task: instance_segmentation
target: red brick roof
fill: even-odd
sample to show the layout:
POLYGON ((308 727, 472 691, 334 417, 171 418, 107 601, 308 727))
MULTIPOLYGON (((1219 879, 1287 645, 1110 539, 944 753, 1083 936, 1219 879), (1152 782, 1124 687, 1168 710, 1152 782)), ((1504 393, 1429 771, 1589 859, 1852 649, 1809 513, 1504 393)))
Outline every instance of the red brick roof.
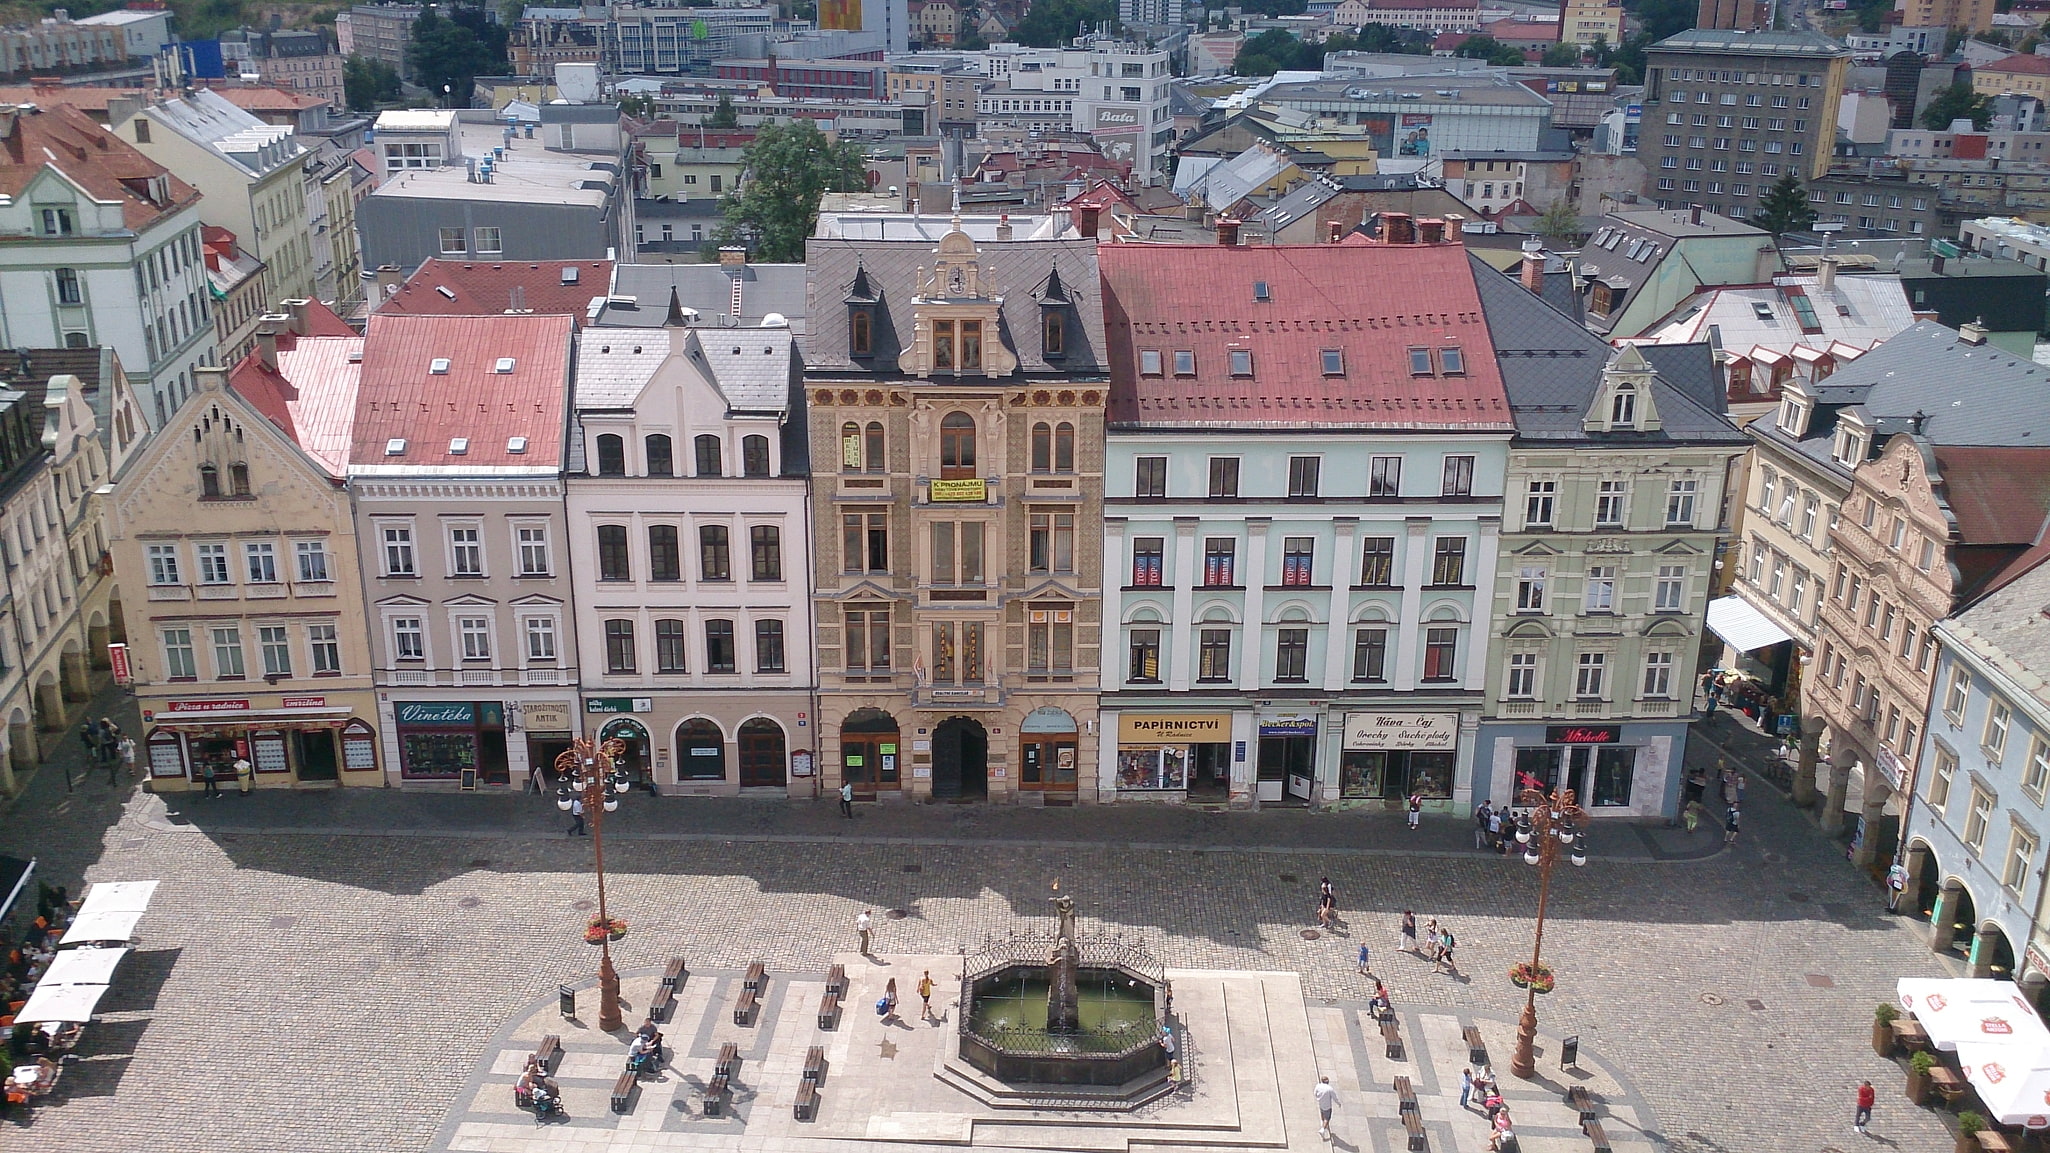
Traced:
POLYGON ((378 304, 375 311, 382 314, 429 315, 489 315, 517 309, 544 315, 567 314, 581 322, 592 298, 608 294, 614 262, 603 260, 559 260, 535 262, 490 263, 429 259, 400 288, 399 292, 378 304), (563 270, 571 267, 578 273, 575 282, 563 283, 563 270))
POLYGON ((360 368, 361 337, 325 305, 316 300, 307 302, 303 316, 295 322, 306 331, 288 330, 277 334, 277 368, 268 367, 254 351, 229 371, 228 385, 271 421, 338 480, 345 474, 360 368))
POLYGON ((1456 242, 1427 245, 1382 245, 1356 237, 1336 246, 1110 245, 1099 249, 1112 377, 1110 416, 1114 422, 1190 426, 1311 425, 1509 429, 1509 409, 1464 246, 1456 242), (1455 345, 1464 356, 1462 375, 1412 375, 1410 348, 1439 350, 1455 345), (1165 375, 1140 375, 1142 349, 1160 350, 1165 375), (1230 352, 1251 351, 1252 376, 1230 375, 1230 352), (1173 352, 1195 353, 1195 375, 1174 375, 1173 352), (1344 375, 1323 374, 1323 349, 1341 351, 1344 375), (1256 301, 1256 282, 1265 282, 1270 300, 1256 301))
POLYGON ((2050 448, 2016 447, 1935 446, 1948 503, 1959 524, 1962 543, 1969 545, 2010 545, 2034 543, 2050 510, 2050 448))
POLYGON ((59 105, 17 115, 0 143, 0 194, 20 198, 30 181, 46 167, 55 169, 85 189, 96 200, 121 203, 125 225, 139 232, 163 216, 197 201, 199 193, 73 106, 59 105), (160 203, 149 198, 151 183, 156 177, 164 177, 165 199, 160 203))
POLYGON ((261 112, 300 111, 329 102, 305 94, 270 86, 214 87, 216 93, 236 106, 252 113, 261 112))
POLYGON ((2015 54, 1989 64, 1976 66, 1974 71, 2008 74, 2021 74, 2043 76, 2050 75, 2050 58, 2027 54, 2015 54))
POLYGON ((353 470, 386 466, 484 469, 516 467, 551 473, 561 467, 570 373, 572 318, 564 315, 413 316, 372 314, 366 335, 350 464, 353 470), (407 442, 403 454, 388 455, 387 442, 401 437, 407 442), (448 451, 453 438, 468 438, 467 451, 456 455, 448 451), (510 438, 526 437, 525 452, 509 452, 510 438), (430 371, 437 357, 451 362, 445 375, 430 371), (514 360, 509 373, 493 371, 500 357, 514 360))

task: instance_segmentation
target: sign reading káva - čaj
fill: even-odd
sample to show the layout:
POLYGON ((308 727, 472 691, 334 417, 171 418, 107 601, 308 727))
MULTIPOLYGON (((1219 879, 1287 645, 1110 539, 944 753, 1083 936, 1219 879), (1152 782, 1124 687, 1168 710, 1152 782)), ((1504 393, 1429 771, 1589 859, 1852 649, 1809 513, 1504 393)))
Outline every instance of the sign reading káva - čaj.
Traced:
POLYGON ((1458 715, 1454 713, 1351 713, 1346 715, 1344 749, 1352 750, 1451 750, 1456 747, 1458 731, 1458 715))

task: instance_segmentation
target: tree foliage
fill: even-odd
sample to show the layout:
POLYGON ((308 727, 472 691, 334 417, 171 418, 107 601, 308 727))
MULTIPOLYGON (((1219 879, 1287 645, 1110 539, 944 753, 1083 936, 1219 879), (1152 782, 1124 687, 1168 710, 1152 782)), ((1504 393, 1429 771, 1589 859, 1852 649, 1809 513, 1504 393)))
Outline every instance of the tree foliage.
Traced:
POLYGON ((1751 223, 1776 237, 1792 232, 1804 231, 1815 224, 1815 213, 1809 202, 1805 191, 1798 177, 1790 170, 1762 194, 1758 211, 1752 216, 1751 223))
POLYGON ((358 111, 373 111, 379 104, 398 100, 401 96, 401 81, 396 69, 386 62, 352 54, 345 59, 343 83, 348 108, 358 111))
POLYGON ((1037 0, 1026 15, 1015 27, 1011 39, 1020 44, 1039 47, 1059 47, 1067 45, 1086 26, 1108 25, 1114 28, 1118 25, 1118 6, 1115 0, 1037 0))
POLYGON ((1534 226, 1540 236, 1563 243, 1576 243, 1584 234, 1577 206, 1571 201, 1562 197, 1552 201, 1537 219, 1534 226))
POLYGON ((1975 129, 1983 130, 1989 125, 1991 116, 1991 101, 1989 96, 1975 92, 1970 84, 1960 82, 1944 90, 1931 100, 1922 113, 1921 124, 1926 129, 1940 132, 1948 129, 1953 120, 1970 119, 1975 129))
POLYGON ((1454 49, 1454 55, 1462 58, 1482 60, 1497 66, 1512 67, 1523 65, 1525 61, 1524 51, 1485 35, 1474 35, 1468 37, 1454 49))
POLYGON ((740 190, 724 199, 724 221, 718 243, 749 245, 758 261, 792 263, 804 261, 805 242, 815 225, 823 193, 857 191, 867 187, 862 148, 850 141, 832 142, 807 119, 788 124, 763 127, 745 152, 745 176, 740 190))
POLYGON ((412 28, 412 36, 407 46, 407 61, 417 82, 452 107, 466 107, 470 102, 476 76, 502 75, 509 69, 505 27, 491 22, 483 7, 460 6, 452 8, 445 19, 436 8, 425 8, 412 28))
POLYGON ((1560 43, 1544 51, 1541 62, 1542 66, 1550 68, 1569 68, 1579 65, 1581 58, 1581 51, 1577 45, 1560 43))
POLYGON ((1362 26, 1358 35, 1338 32, 1317 43, 1305 43, 1286 30, 1270 29, 1246 41, 1234 61, 1233 72, 1241 76, 1264 76, 1287 70, 1320 71, 1327 54, 1347 51, 1428 54, 1429 39, 1421 33, 1412 33, 1377 24, 1362 26))
POLYGON ((739 118, 730 94, 721 93, 713 111, 704 121, 704 127, 716 129, 733 129, 739 127, 739 118))

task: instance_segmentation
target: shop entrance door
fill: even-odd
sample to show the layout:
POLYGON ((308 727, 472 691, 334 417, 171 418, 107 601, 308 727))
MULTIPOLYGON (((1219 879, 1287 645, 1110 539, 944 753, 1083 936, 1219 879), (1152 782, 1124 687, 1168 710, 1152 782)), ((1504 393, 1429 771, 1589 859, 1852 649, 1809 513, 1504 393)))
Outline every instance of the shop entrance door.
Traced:
POLYGON ((977 799, 987 796, 987 735, 982 726, 971 718, 955 717, 944 722, 934 730, 932 792, 935 799, 977 799))
POLYGON ((1230 755, 1232 747, 1229 743, 1205 743, 1193 746, 1193 771, 1190 777, 1188 789, 1190 800, 1216 802, 1228 799, 1230 786, 1230 755))
POLYGON ((864 708, 851 713, 841 726, 841 779, 851 785, 856 798, 872 800, 882 791, 901 788, 899 730, 894 718, 878 709, 864 708))
POLYGON ((569 750, 572 741, 567 735, 553 736, 530 735, 528 739, 529 762, 531 766, 538 766, 542 771, 540 777, 544 789, 552 787, 556 780, 555 766, 558 758, 569 750))
POLYGON ((1565 751, 1567 764, 1566 787, 1572 790, 1578 803, 1585 807, 1592 804, 1590 789, 1597 746, 1580 745, 1568 747, 1565 751))
POLYGON ((741 787, 783 787, 785 783, 785 742, 783 730, 776 722, 757 717, 741 725, 739 736, 739 782, 741 787))
POLYGON ((1257 767, 1259 782, 1259 800, 1264 803, 1307 803, 1314 774, 1313 762, 1315 738, 1308 736, 1260 737, 1257 767))
POLYGON ((302 781, 332 781, 338 778, 338 761, 334 733, 328 729, 296 730, 293 735, 295 759, 298 767, 298 779, 302 781))

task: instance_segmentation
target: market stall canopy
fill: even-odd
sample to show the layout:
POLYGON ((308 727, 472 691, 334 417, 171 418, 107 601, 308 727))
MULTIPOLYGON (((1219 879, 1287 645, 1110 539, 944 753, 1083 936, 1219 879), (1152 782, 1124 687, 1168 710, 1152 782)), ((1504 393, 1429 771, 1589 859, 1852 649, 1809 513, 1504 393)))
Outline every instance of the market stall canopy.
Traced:
POLYGON ((90 1021, 94 1007, 107 990, 107 985, 39 985, 15 1020, 18 1025, 52 1022, 82 1023, 90 1021))
POLYGON ((1738 651, 1747 653, 1792 639, 1788 633, 1739 596, 1729 595, 1710 602, 1707 609, 1706 622, 1709 629, 1738 651))
POLYGON ((78 911, 81 916, 102 912, 145 912, 160 881, 103 882, 93 884, 78 911))
POLYGON ((35 872, 36 862, 32 859, 26 860, 8 856, 0 856, 0 892, 4 892, 5 898, 0 901, 0 917, 6 916, 26 889, 35 872))
POLYGON ((2050 1127, 2050 1048, 2032 1044, 2019 1045, 1993 1041, 1959 1041, 1956 1050, 1962 1070, 1991 1117, 1997 1123, 2039 1129, 2050 1127))
POLYGON ((90 947, 85 948, 62 950, 55 955, 37 986, 38 992, 45 986, 68 985, 110 985, 115 968, 131 950, 126 947, 90 947))
POLYGON ((135 926, 143 914, 141 911, 105 911, 89 914, 83 912, 73 920, 60 941, 60 945, 72 945, 90 942, 126 942, 133 938, 135 926))
POLYGON ((1914 1015, 1938 1050, 1955 1050, 1961 1042, 1977 1042, 2026 1047, 2028 1051, 2050 1051, 2050 1029, 2046 1029, 2037 1013, 2012 982, 1987 979, 1927 979, 1903 978, 1897 982, 1897 995, 1902 1008, 1914 1015))

